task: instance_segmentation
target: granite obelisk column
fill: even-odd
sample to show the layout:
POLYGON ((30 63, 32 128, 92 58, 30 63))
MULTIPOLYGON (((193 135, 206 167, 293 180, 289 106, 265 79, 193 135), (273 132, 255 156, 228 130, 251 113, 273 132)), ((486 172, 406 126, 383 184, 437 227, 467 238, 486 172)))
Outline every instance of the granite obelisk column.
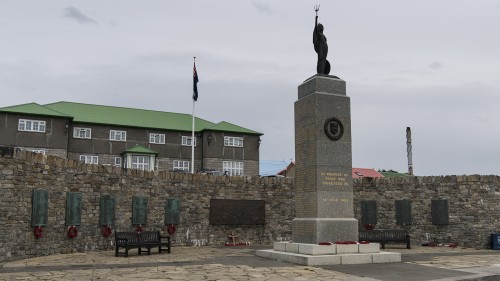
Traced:
POLYGON ((346 82, 336 77, 322 74, 318 74, 306 80, 298 89, 298 99, 295 103, 295 145, 296 167, 296 217, 292 223, 292 242, 316 244, 320 242, 358 241, 358 221, 354 219, 353 202, 351 137, 350 99, 346 94, 346 82))

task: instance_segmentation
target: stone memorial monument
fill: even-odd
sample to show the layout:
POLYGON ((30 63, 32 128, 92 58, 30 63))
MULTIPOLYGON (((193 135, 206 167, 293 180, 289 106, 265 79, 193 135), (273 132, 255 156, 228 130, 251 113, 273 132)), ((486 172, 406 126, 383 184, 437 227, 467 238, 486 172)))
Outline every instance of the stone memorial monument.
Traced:
POLYGON ((256 251, 258 256, 306 265, 317 265, 340 264, 401 262, 400 253, 382 253, 378 243, 358 243, 358 221, 354 218, 352 168, 350 99, 346 94, 346 82, 335 76, 328 75, 331 67, 326 59, 327 50, 326 39, 322 33, 323 29, 317 22, 319 6, 315 6, 316 21, 313 44, 318 55, 317 74, 304 81, 298 88, 298 99, 295 103, 295 155, 296 161, 295 190, 295 203, 296 217, 292 222, 292 242, 275 242, 273 250, 256 251))
POLYGON ((296 217, 292 224, 293 241, 301 243, 312 243, 346 241, 358 241, 358 222, 354 218, 353 204, 351 136, 350 99, 346 94, 346 82, 335 76, 329 76, 330 65, 327 59, 328 49, 326 38, 323 32, 324 26, 318 22, 319 6, 315 6, 315 27, 313 33, 313 40, 314 48, 318 55, 317 68, 318 74, 308 79, 298 87, 298 99, 295 103, 295 146, 296 168, 296 195, 295 199, 296 217))
POLYGON ((358 221, 354 219, 351 150, 350 98, 346 94, 346 84, 344 80, 322 75, 315 75, 299 86, 298 94, 299 98, 295 103, 295 155, 296 159, 295 198, 296 217, 292 223, 292 241, 302 243, 312 243, 346 241, 358 241, 358 221))

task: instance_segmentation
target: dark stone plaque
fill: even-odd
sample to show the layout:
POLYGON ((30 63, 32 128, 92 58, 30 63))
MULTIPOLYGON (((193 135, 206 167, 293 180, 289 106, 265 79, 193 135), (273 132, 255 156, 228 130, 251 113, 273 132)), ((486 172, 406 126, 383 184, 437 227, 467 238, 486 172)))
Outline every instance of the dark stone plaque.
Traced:
POLYGON ((215 225, 265 225, 265 200, 241 200, 219 199, 210 199, 210 224, 215 225))
POLYGON ((371 200, 367 200, 365 201, 361 201, 361 213, 362 215, 361 220, 362 224, 371 224, 376 225, 377 223, 377 206, 376 201, 371 200))
POLYGON ((448 200, 432 200, 431 205, 432 224, 435 225, 448 225, 449 223, 448 204, 448 200))
POLYGON ((175 198, 171 199, 167 199, 165 203, 165 216, 164 221, 165 225, 175 224, 176 225, 180 224, 180 204, 179 199, 175 198))
POLYGON ((66 225, 71 226, 78 226, 81 224, 81 220, 82 198, 82 193, 80 192, 67 192, 66 195, 66 218, 65 216, 66 225))
POLYGON ((132 214, 132 224, 135 225, 146 225, 147 223, 147 212, 148 198, 144 197, 136 196, 133 197, 132 214))
POLYGON ((99 225, 103 226, 108 225, 114 225, 115 221, 115 211, 116 199, 114 196, 110 195, 102 195, 100 198, 100 206, 99 221, 99 225))
POLYGON ((328 138, 334 141, 335 141, 339 140, 342 136, 344 131, 344 127, 340 120, 336 118, 330 118, 325 121, 324 127, 324 131, 328 138))
POLYGON ((395 202, 396 216, 396 223, 400 225, 411 225, 412 223, 412 218, 411 201, 409 200, 396 200, 395 202))
POLYGON ((35 227, 36 226, 47 226, 48 204, 48 190, 35 189, 37 190, 33 190, 32 201, 32 213, 31 226, 35 227))

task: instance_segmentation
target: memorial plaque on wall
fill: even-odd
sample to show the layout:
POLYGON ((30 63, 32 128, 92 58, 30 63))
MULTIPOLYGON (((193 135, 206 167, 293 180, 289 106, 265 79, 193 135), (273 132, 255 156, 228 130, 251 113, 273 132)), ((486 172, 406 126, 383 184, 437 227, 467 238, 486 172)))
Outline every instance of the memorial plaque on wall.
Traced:
POLYGON ((365 201, 361 201, 361 209, 362 219, 361 217, 362 224, 372 224, 376 225, 377 223, 377 206, 376 201, 371 200, 367 200, 365 201))
POLYGON ((81 224, 81 220, 82 198, 82 193, 78 192, 67 192, 66 195, 66 218, 65 216, 66 225, 71 226, 78 226, 81 224))
POLYGON ((210 199, 210 224, 215 225, 265 225, 265 200, 240 200, 218 199, 210 199))
POLYGON ((412 220, 411 201, 409 200, 396 200, 395 202, 396 216, 396 223, 400 225, 410 225, 412 224, 412 220))
POLYGON ((100 206, 99 221, 99 225, 103 226, 106 225, 114 225, 115 221, 115 211, 116 199, 114 196, 110 195, 102 195, 100 198, 100 203, 99 208, 100 206))
POLYGON ((448 204, 448 200, 432 200, 431 205, 432 224, 435 225, 445 225, 449 224, 448 204))
POLYGON ((31 226, 35 227, 36 226, 47 226, 48 208, 48 190, 35 189, 37 190, 33 190, 32 199, 32 211, 31 226))
POLYGON ((165 203, 165 214, 164 221, 165 225, 175 224, 176 225, 180 224, 180 204, 179 199, 175 198, 171 199, 167 199, 165 203))
POLYGON ((146 225, 147 223, 147 212, 148 198, 139 196, 134 196, 133 198, 132 211, 132 224, 135 225, 146 225))

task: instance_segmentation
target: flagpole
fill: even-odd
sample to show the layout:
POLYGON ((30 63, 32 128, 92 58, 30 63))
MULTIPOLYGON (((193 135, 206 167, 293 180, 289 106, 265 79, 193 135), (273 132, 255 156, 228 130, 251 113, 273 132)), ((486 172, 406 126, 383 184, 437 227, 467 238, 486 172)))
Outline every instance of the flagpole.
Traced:
MULTIPOLYGON (((195 140, 194 136, 195 124, 195 103, 196 101, 193 97, 193 101, 192 118, 192 131, 191 146, 192 150, 191 155, 191 173, 194 174, 194 148, 195 140)), ((194 61, 194 68, 195 66, 195 61, 196 57, 193 57, 194 61)), ((194 93, 194 88, 193 90, 193 95, 194 93)), ((195 68, 194 69, 195 71, 195 68)))
POLYGON ((195 100, 193 100, 192 120, 192 137, 191 142, 192 150, 191 157, 192 159, 191 164, 191 171, 194 175, 194 146, 195 140, 194 136, 195 124, 195 100))

